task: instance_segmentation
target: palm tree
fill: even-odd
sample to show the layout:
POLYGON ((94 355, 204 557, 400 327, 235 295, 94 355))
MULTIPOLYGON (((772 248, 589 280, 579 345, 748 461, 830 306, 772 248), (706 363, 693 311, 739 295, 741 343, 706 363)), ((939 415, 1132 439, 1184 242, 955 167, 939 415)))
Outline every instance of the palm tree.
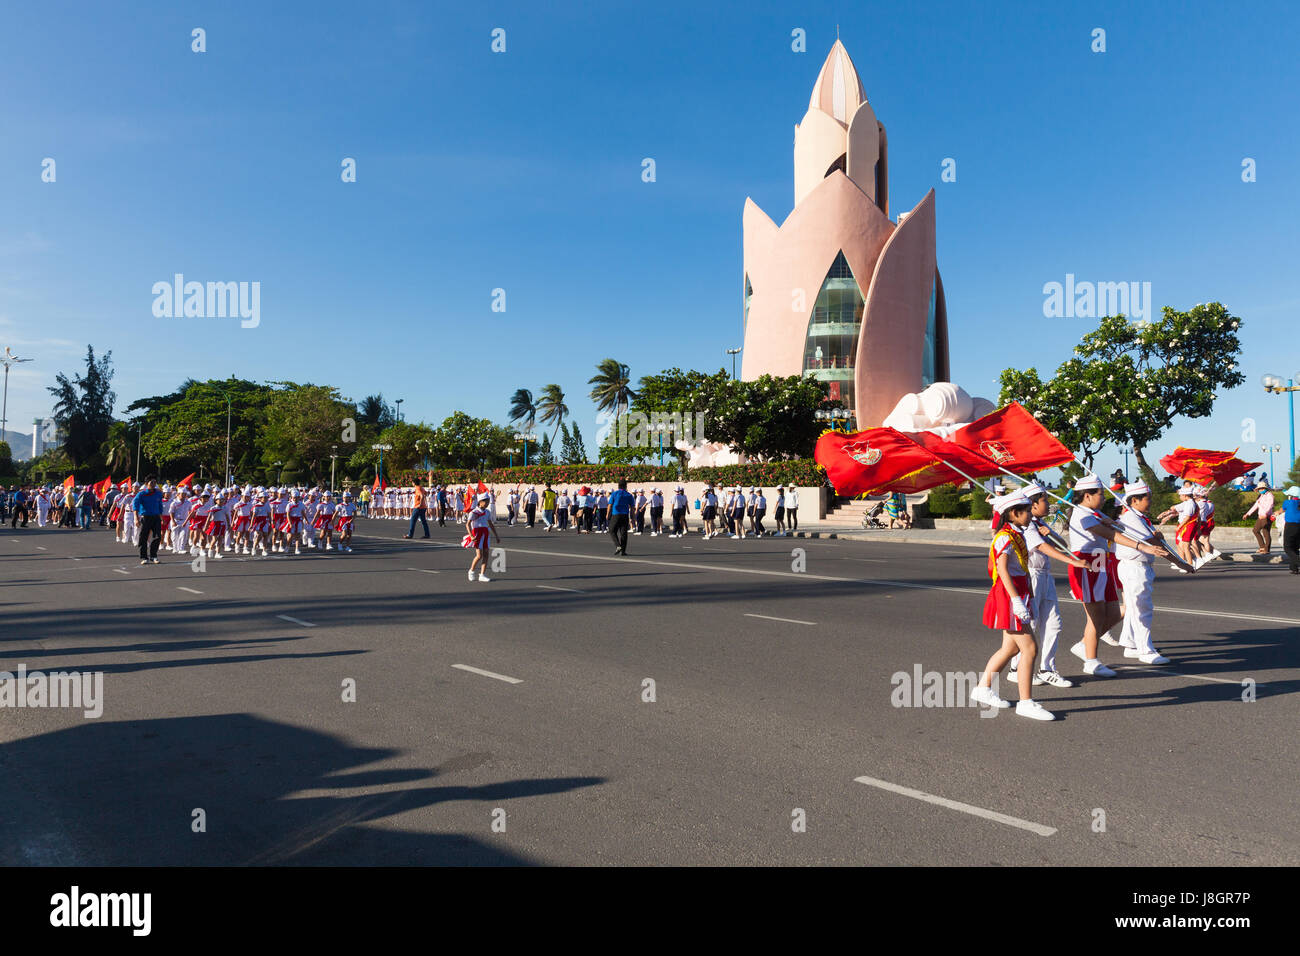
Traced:
POLYGON ((512 396, 508 419, 511 423, 516 425, 521 422, 526 422, 526 430, 531 431, 536 421, 538 406, 534 403, 532 391, 524 388, 518 388, 512 396))
POLYGON ((108 438, 101 447, 101 454, 105 456, 106 466, 111 474, 120 468, 124 468, 129 472, 133 457, 133 450, 128 441, 128 430, 125 422, 115 421, 111 427, 108 438))
POLYGON ((628 366, 619 362, 612 358, 606 358, 597 365, 597 375, 588 380, 594 386, 589 395, 600 411, 613 411, 616 417, 625 411, 636 394, 630 387, 630 370, 628 366))
POLYGON ((551 439, 553 444, 558 433, 560 424, 569 413, 569 409, 565 403, 565 395, 558 384, 547 384, 542 391, 542 396, 535 409, 540 413, 540 420, 548 424, 554 423, 556 427, 551 439))

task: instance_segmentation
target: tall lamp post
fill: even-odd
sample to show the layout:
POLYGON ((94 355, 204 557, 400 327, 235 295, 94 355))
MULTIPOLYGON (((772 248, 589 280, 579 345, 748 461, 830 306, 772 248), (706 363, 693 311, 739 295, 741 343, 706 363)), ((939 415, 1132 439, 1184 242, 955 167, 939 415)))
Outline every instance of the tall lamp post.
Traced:
POLYGON ((383 452, 392 448, 392 444, 373 444, 372 449, 380 451, 379 466, 377 477, 383 484, 383 452))
POLYGON ((536 440, 536 435, 531 432, 526 433, 515 433, 513 436, 515 440, 523 442, 523 448, 524 466, 527 467, 528 459, 528 442, 536 440))
POLYGON ((513 454, 519 453, 520 449, 511 447, 502 450, 509 456, 509 467, 513 469, 513 454))
POLYGON ((331 445, 332 451, 331 456, 331 479, 330 490, 332 494, 335 489, 335 471, 336 461, 339 456, 337 455, 338 445, 331 445))
POLYGON ((741 347, 733 348, 724 350, 725 354, 731 355, 733 364, 733 379, 736 379, 736 356, 743 350, 743 346, 741 347))
POLYGON ((671 426, 667 423, 659 422, 651 426, 651 431, 658 432, 659 442, 659 466, 663 467, 664 451, 664 433, 671 430, 671 426))
POLYGON ((133 421, 136 426, 137 436, 137 446, 136 465, 134 479, 138 483, 140 476, 141 433, 141 419, 138 415, 133 421))
POLYGON ((0 410, 0 440, 5 440, 4 433, 7 423, 7 384, 11 365, 33 361, 32 359, 18 357, 6 346, 4 352, 3 362, 5 373, 3 399, 3 406, 0 410))
POLYGON ((1129 471, 1129 456, 1132 452, 1128 447, 1118 449, 1119 453, 1124 456, 1124 472, 1125 480, 1128 481, 1129 471))
POLYGON ((1273 453, 1281 451, 1281 445, 1276 443, 1271 445, 1267 444, 1261 444, 1261 452, 1266 452, 1269 456, 1269 464, 1270 486, 1277 486, 1280 484, 1276 476, 1274 469, 1274 464, 1273 453))
POLYGON ((400 398, 395 400, 397 420, 400 423, 402 420, 401 409, 401 405, 405 399, 400 398))
POLYGON ((417 452, 421 453, 425 473, 429 472, 428 453, 432 443, 427 439, 417 439, 414 444, 417 452))
POLYGON ((1279 376, 1268 374, 1262 376, 1261 383, 1267 392, 1274 394, 1280 394, 1284 392, 1288 395, 1290 446, 1290 459, 1293 464, 1296 459, 1295 435, 1294 394, 1300 388, 1294 381, 1300 377, 1299 371, 1283 385, 1283 381, 1279 376))

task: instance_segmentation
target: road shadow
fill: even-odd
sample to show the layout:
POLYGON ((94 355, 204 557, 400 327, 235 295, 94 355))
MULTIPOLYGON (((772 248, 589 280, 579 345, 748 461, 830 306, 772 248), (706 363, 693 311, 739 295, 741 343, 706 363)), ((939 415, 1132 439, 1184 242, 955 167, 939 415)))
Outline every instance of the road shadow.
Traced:
POLYGON ((520 799, 563 793, 604 783, 600 777, 531 778, 475 785, 424 782, 471 771, 485 762, 484 755, 449 759, 446 770, 366 767, 401 755, 397 749, 356 747, 336 736, 251 715, 233 714, 124 722, 87 721, 68 728, 0 745, 0 769, 8 784, 0 794, 0 865, 153 866, 335 865, 534 865, 541 862, 512 851, 490 831, 492 809, 520 799), (451 802, 481 802, 481 832, 439 832, 442 820, 465 817, 439 809, 451 802), (195 809, 205 811, 206 833, 192 830, 195 809), (403 814, 416 814, 386 828, 375 825, 403 814), (298 796, 303 791, 343 791, 298 796))

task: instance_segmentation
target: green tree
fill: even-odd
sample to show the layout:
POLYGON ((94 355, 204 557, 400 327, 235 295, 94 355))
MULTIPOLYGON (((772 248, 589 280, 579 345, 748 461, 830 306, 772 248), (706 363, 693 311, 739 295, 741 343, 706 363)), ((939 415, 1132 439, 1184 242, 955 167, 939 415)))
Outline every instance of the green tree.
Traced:
POLYGON ((7 441, 0 440, 0 475, 9 475, 13 473, 13 463, 11 447, 7 441))
POLYGON ((628 409, 631 399, 636 398, 636 392, 630 388, 630 370, 628 366, 619 362, 612 358, 606 358, 597 365, 597 374, 590 379, 588 384, 594 385, 589 395, 600 411, 611 413, 615 416, 628 409))
POLYGON ((1148 466, 1143 449, 1157 441, 1178 417, 1198 418, 1210 415, 1220 389, 1237 387, 1246 381, 1238 365, 1241 347, 1238 333, 1242 320, 1215 301, 1183 312, 1164 306, 1159 322, 1131 322, 1124 316, 1107 317, 1074 348, 1075 356, 1061 365, 1050 382, 1040 382, 1036 370, 1007 370, 1003 372, 1001 401, 1018 400, 1066 445, 1080 450, 1090 468, 1097 452, 1105 444, 1132 444, 1140 469, 1148 466))
POLYGON ((431 455, 441 468, 460 468, 477 469, 482 466, 495 467, 506 463, 505 448, 510 447, 514 433, 509 429, 496 425, 488 419, 476 419, 458 410, 445 419, 432 435, 433 449, 431 455))
POLYGON ((168 470, 185 473, 202 469, 214 475, 225 476, 227 420, 229 411, 231 465, 249 455, 261 458, 261 428, 266 419, 266 407, 276 393, 273 387, 245 380, 232 379, 197 382, 191 379, 179 394, 140 400, 128 407, 128 411, 146 411, 142 450, 146 456, 168 470))
POLYGON ((56 399, 53 411, 54 420, 64 433, 63 446, 74 466, 80 466, 93 460, 106 438, 113 419, 113 406, 117 398, 110 385, 114 374, 111 361, 111 350, 96 361, 93 346, 88 346, 86 358, 86 371, 72 379, 60 372, 56 377, 56 385, 47 389, 56 399))
POLYGON ((100 450, 105 462, 106 469, 112 474, 129 474, 133 464, 133 438, 131 426, 125 421, 114 421, 110 426, 108 435, 100 450))
POLYGON ((338 444, 344 418, 354 417, 356 407, 345 401, 334 387, 280 383, 284 387, 274 393, 267 404, 261 431, 263 460, 267 462, 297 458, 313 480, 320 479, 322 460, 328 462, 333 445, 338 444))
POLYGON ((508 420, 514 425, 518 426, 522 423, 525 431, 531 431, 535 424, 538 408, 531 391, 525 388, 519 388, 513 394, 508 416, 508 420))
POLYGON ((584 444, 578 424, 574 422, 571 431, 567 426, 561 425, 562 444, 561 455, 565 464, 583 464, 588 462, 584 444))
POLYGON ((565 402, 565 394, 558 384, 548 384, 543 387, 542 396, 537 403, 536 409, 542 422, 555 425, 555 429, 551 436, 552 444, 558 435, 560 425, 569 414, 569 410, 565 402))
POLYGON ((396 422, 396 416, 393 407, 384 401, 382 393, 375 395, 366 396, 356 407, 355 420, 361 425, 371 426, 376 434, 396 422))
POLYGON ((727 443, 735 450, 753 457, 768 459, 810 458, 816 442, 825 425, 814 417, 817 409, 839 407, 841 403, 828 401, 828 384, 813 378, 801 376, 776 377, 764 375, 750 382, 712 377, 700 396, 709 414, 706 426, 708 439, 727 443))
POLYGON ((556 463, 551 440, 551 436, 544 434, 540 447, 537 453, 536 463, 544 465, 552 465, 556 463))

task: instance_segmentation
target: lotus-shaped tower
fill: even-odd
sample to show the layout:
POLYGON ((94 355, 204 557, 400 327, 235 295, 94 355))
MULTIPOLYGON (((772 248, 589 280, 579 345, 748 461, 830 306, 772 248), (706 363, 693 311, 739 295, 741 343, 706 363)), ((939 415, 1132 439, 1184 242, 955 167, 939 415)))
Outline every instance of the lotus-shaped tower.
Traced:
POLYGON ((885 130, 867 101, 859 76, 844 46, 836 40, 814 85, 807 113, 794 132, 794 207, 780 227, 749 198, 744 206, 744 334, 743 377, 751 379, 763 374, 814 376, 829 383, 831 397, 840 399, 853 412, 858 428, 880 424, 901 397, 949 377, 946 306, 936 263, 934 189, 895 223, 889 219, 887 140, 885 130))

